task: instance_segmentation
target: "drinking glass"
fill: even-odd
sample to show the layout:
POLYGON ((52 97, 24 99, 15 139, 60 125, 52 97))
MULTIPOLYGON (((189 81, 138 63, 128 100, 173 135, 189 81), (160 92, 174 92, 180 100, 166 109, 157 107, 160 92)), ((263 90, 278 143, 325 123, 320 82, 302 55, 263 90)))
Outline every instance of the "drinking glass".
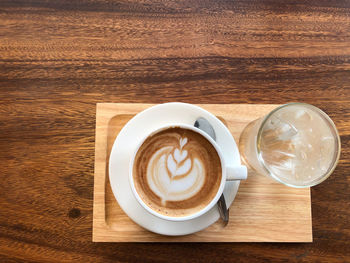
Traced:
POLYGON ((276 108, 266 116, 249 123, 242 133, 240 139, 239 144, 240 152, 245 162, 259 174, 266 175, 288 186, 300 188, 305 187, 310 187, 318 184, 327 179, 334 170, 339 159, 341 147, 339 134, 333 122, 328 115, 318 108, 312 105, 303 103, 289 103, 276 108))

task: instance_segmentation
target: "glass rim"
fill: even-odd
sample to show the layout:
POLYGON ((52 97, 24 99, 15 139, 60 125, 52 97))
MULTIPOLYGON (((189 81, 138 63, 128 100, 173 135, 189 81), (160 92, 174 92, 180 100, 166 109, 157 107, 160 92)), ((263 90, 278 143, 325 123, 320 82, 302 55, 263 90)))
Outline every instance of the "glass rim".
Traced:
POLYGON ((337 129, 334 123, 330 117, 323 111, 317 107, 313 105, 307 103, 297 102, 290 103, 284 104, 277 107, 264 117, 260 125, 257 135, 256 142, 257 158, 260 164, 263 168, 272 178, 281 183, 288 186, 296 188, 306 188, 314 186, 321 183, 325 180, 332 174, 336 167, 339 161, 341 150, 341 143, 339 134, 337 129), (263 129, 266 123, 274 113, 282 109, 291 106, 295 106, 293 105, 298 105, 310 108, 315 111, 323 117, 324 117, 326 121, 330 124, 332 131, 335 135, 336 142, 335 143, 335 150, 338 151, 334 154, 331 166, 323 175, 313 180, 310 184, 304 185, 295 185, 285 182, 271 172, 266 166, 263 160, 262 155, 260 149, 261 137, 263 129))

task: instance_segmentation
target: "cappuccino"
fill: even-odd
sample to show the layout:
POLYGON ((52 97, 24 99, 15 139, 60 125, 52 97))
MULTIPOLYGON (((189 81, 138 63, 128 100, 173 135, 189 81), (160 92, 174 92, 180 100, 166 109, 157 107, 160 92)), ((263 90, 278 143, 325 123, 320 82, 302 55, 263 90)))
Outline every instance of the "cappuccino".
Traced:
POLYGON ((176 217, 181 217, 190 215, 200 211, 208 205, 216 195, 220 187, 222 176, 222 170, 220 158, 214 146, 205 137, 200 134, 188 129, 177 127, 171 127, 150 136, 143 142, 136 154, 133 166, 133 179, 136 191, 145 204, 150 208, 156 212, 167 216, 176 217))

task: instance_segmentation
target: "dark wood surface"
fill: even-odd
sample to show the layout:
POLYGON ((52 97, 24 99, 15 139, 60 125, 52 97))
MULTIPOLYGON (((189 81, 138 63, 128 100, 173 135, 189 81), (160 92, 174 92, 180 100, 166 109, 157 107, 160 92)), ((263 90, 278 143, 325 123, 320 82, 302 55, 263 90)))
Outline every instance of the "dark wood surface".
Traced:
POLYGON ((0 262, 226 262, 299 261, 350 262, 350 193, 350 2, 341 0, 295 1, 182 0, 178 1, 128 0, 58 0, 0 1, 0 233, 0 262), (178 101, 194 103, 281 103, 300 101, 314 104, 328 113, 335 122, 341 135, 342 153, 338 167, 328 180, 312 189, 312 205, 314 242, 309 244, 234 243, 210 244, 140 244, 92 243, 92 220, 95 108, 96 102, 157 102, 178 101))

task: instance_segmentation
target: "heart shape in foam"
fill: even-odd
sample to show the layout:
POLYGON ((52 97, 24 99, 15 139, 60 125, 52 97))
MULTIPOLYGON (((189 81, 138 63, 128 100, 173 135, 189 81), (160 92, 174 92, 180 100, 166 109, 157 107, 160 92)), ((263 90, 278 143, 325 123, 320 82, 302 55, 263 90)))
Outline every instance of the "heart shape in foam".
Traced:
POLYGON ((180 151, 180 150, 176 148, 174 152, 174 158, 178 164, 185 159, 186 159, 186 158, 188 154, 187 150, 180 151))
MULTIPOLYGON (((179 163, 184 160, 187 156, 187 150, 185 155, 183 154, 180 156, 184 155, 186 157, 182 158, 179 158, 180 161, 174 160, 174 158, 172 154, 169 154, 167 160, 167 166, 170 173, 171 173, 170 176, 172 178, 177 176, 186 174, 191 168, 192 163, 190 159, 185 160, 180 166, 179 163)), ((177 148, 175 151, 175 153, 177 149, 178 150, 177 148)))

